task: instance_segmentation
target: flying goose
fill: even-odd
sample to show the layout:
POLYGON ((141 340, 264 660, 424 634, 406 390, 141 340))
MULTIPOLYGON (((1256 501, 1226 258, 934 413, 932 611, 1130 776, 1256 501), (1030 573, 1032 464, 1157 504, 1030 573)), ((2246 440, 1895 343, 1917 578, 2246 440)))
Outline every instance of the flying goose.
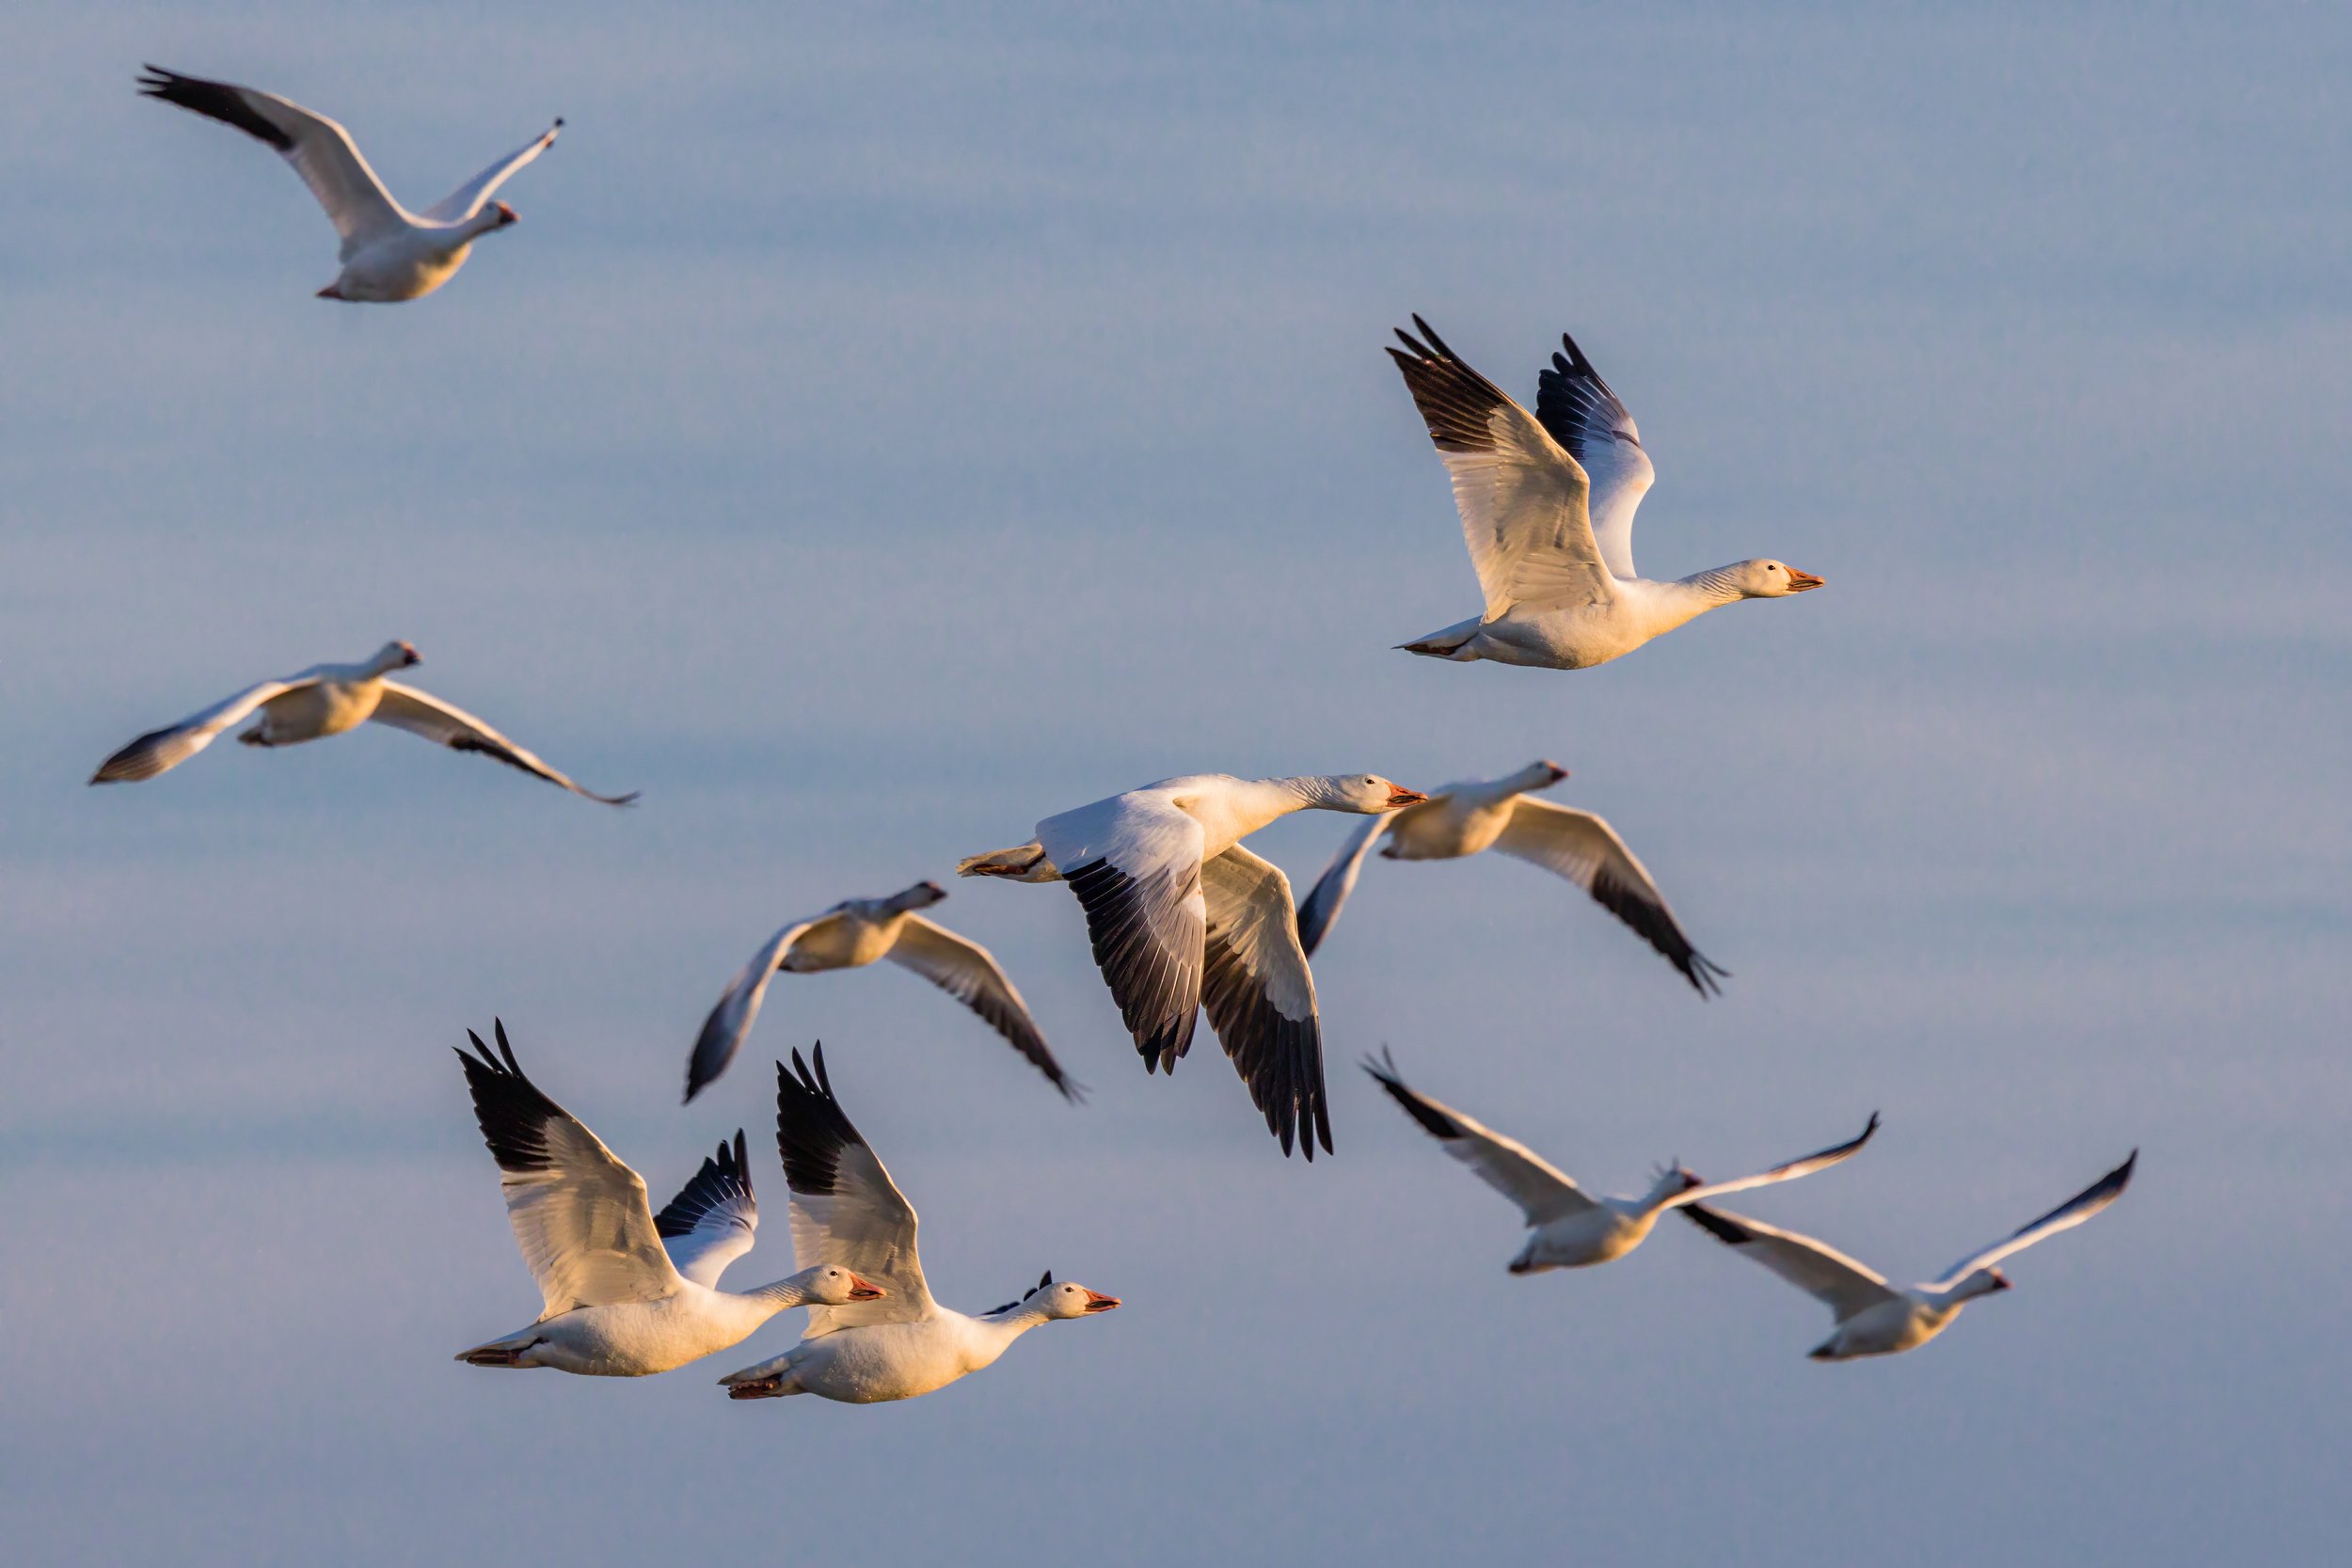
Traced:
POLYGON ((889 1293, 880 1301, 812 1308, 804 1338, 787 1353, 722 1378, 731 1399, 747 1400, 810 1394, 844 1402, 867 1403, 915 1398, 992 1365, 1023 1334, 1043 1323, 1100 1314, 1119 1307, 1120 1300, 1070 1282, 1055 1284, 1050 1274, 1019 1300, 975 1318, 940 1306, 928 1291, 916 1249, 917 1217, 878 1157, 843 1112, 831 1089, 820 1045, 813 1070, 795 1050, 790 1071, 778 1062, 778 1143, 789 1185, 795 1260, 832 1265, 883 1282, 889 1293))
POLYGON ((753 1248, 757 1216, 741 1130, 708 1160, 658 1217, 651 1211, 644 1183, 583 1125, 543 1094, 518 1068, 501 1022, 494 1022, 497 1055, 470 1030, 475 1055, 458 1050, 482 1132, 499 1166, 508 1216, 522 1253, 544 1294, 544 1311, 531 1326, 460 1353, 455 1359, 485 1368, 549 1368, 588 1376, 640 1376, 661 1372, 739 1342, 778 1312, 799 1306, 839 1306, 882 1299, 885 1291, 834 1259, 817 1261, 781 1281, 739 1293, 716 1288, 729 1263, 753 1248))
POLYGON ((1513 1275, 1602 1264, 1622 1257, 1641 1244, 1665 1212, 1723 1194, 1794 1180, 1837 1164, 1860 1151, 1873 1135, 1880 1120, 1874 1112, 1861 1133, 1852 1139, 1750 1176, 1708 1184, 1677 1163, 1664 1170, 1640 1197, 1589 1196, 1573 1180, 1519 1143, 1407 1086, 1399 1075, 1391 1055, 1378 1060, 1366 1059, 1364 1069, 1416 1123, 1439 1141, 1447 1152, 1519 1207, 1533 1234, 1507 1268, 1513 1275))
POLYGON ((1770 559, 1748 560, 1670 582, 1639 578, 1629 546, 1633 515, 1654 473, 1629 413, 1568 336, 1541 377, 1534 416, 1466 364, 1416 315, 1421 340, 1398 331, 1404 349, 1390 348, 1453 480, 1455 501, 1486 602, 1484 613, 1399 646, 1425 657, 1563 669, 1582 669, 1620 657, 1718 606, 1745 598, 1785 596, 1820 587, 1823 579, 1770 559))
POLYGON ((408 213, 386 191, 342 126, 283 98, 235 85, 185 76, 150 65, 138 84, 140 93, 224 122, 271 146, 292 166, 326 212, 341 238, 342 273, 318 297, 357 302, 400 302, 422 297, 439 288, 463 265, 476 238, 517 222, 513 207, 488 199, 498 187, 553 143, 564 121, 558 118, 547 132, 473 177, 420 215, 408 213))
POLYGON ((776 930, 734 978, 709 1014, 690 1056, 685 1098, 688 1101, 726 1069, 758 1014, 770 978, 777 973, 805 974, 861 967, 886 958, 922 976, 971 1007, 1073 1101, 1082 1093, 1055 1059, 1017 989, 985 948, 947 930, 916 912, 945 899, 946 891, 928 879, 889 897, 844 900, 823 913, 776 930))
POLYGON ((415 666, 421 659, 411 643, 396 641, 384 645, 372 658, 356 664, 321 664, 278 680, 264 681, 165 728, 140 735, 105 760, 87 782, 92 784, 142 781, 155 777, 203 751, 215 737, 260 709, 261 721, 239 736, 241 743, 262 747, 287 746, 343 733, 372 719, 456 751, 478 752, 602 803, 625 807, 638 799, 636 791, 614 798, 585 789, 477 718, 420 690, 387 679, 389 671, 415 666))
POLYGON ((1373 773, 1246 780, 1218 773, 1170 778, 1046 818, 1029 844, 964 859, 957 873, 1030 882, 1067 880, 1086 911, 1093 953, 1149 1071, 1169 1070, 1189 1049, 1198 1012, 1206 1007, 1212 1025, 1287 1156, 1298 1141, 1311 1162, 1317 1142, 1331 1150, 1314 986, 1298 936, 1289 881, 1279 868, 1241 847, 1238 841, 1284 816, 1307 808, 1379 815, 1426 799, 1373 773))
POLYGON ((1420 804, 1367 820, 1353 832, 1297 911, 1302 948, 1311 958, 1324 941, 1358 879, 1367 851, 1382 839, 1382 859, 1408 861, 1461 858, 1493 848, 1560 875, 1581 888, 1659 951, 1703 997, 1720 990, 1720 978, 1729 974, 1697 952, 1682 931, 1648 872, 1606 821, 1594 814, 1530 799, 1530 792, 1549 787, 1569 776, 1566 768, 1540 760, 1502 780, 1449 783, 1420 804))
POLYGON ((2058 1231, 2076 1227, 2116 1200, 2129 1184, 2137 1156, 2135 1148, 2125 1162, 2062 1204, 1996 1243, 1961 1260, 1933 1281, 1903 1289, 1893 1287, 1880 1275, 1816 1240, 1718 1210, 1696 1206, 1684 1208, 1686 1217, 1725 1243, 1738 1249, 1828 1306, 1836 1323, 1831 1337, 1808 1353, 1812 1359, 1829 1361, 1900 1353, 1923 1345, 1948 1326, 1969 1301, 2013 1288, 1995 1262, 2058 1231))

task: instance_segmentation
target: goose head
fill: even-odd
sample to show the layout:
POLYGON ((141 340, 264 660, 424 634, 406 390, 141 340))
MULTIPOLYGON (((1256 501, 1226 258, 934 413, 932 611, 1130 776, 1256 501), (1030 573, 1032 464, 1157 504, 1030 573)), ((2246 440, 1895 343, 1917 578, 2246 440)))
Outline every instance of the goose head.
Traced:
POLYGON ((885 1289, 841 1266, 820 1264, 799 1272, 787 1281, 800 1289, 809 1303, 838 1307, 880 1299, 887 1294, 885 1289))
POLYGON ((1824 578, 1796 569, 1773 559, 1757 559, 1740 562, 1727 570, 1727 584, 1744 597, 1770 597, 1788 596, 1823 586, 1824 578))
POLYGON ((408 668, 421 662, 421 657, 413 644, 405 641, 396 641, 386 643, 368 663, 374 673, 381 674, 393 670, 408 668))
POLYGON ((2005 1291, 2013 1288, 2011 1280, 1996 1267, 1977 1270, 1956 1286, 1951 1293, 1956 1300, 1964 1301, 2005 1291))
POLYGON ((1099 1314, 1118 1308, 1121 1304, 1121 1299, 1095 1291, 1073 1281, 1065 1281, 1046 1286, 1032 1293, 1023 1305, 1033 1307, 1047 1318, 1057 1320, 1072 1319, 1099 1314))
POLYGON ((908 911, 928 909, 944 900, 947 895, 946 891, 935 882, 927 879, 893 895, 887 902, 894 911, 908 911))
POLYGON ((1302 781, 1310 806, 1363 815, 1377 815, 1427 800, 1425 794, 1405 788, 1379 775, 1368 774, 1317 776, 1302 781))
POLYGON ((491 228, 500 229, 509 227, 519 221, 518 215, 513 208, 504 201, 495 203, 495 221, 491 228))
POLYGON ((1658 1169, 1652 1187, 1645 1197, 1644 1207, 1653 1208, 1704 1184, 1702 1179, 1677 1161, 1658 1169))
POLYGON ((1522 792, 1548 788, 1564 781, 1571 775, 1568 769, 1549 759, 1540 759, 1526 766, 1507 781, 1522 792))

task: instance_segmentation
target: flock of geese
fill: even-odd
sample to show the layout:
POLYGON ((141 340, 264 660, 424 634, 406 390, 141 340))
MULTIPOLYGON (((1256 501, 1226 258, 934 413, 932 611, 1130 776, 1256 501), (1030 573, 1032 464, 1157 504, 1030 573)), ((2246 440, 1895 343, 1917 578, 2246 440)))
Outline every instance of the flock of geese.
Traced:
MULTIPOLYGON (((806 1394, 855 1403, 914 1398, 991 1365, 1029 1328, 1116 1309, 1119 1298, 1047 1275, 1013 1302, 970 1316, 933 1300, 917 1257, 915 1212, 834 1095, 822 1048, 777 1064, 776 1130, 798 1273, 744 1291, 721 1288, 723 1274, 754 1244, 758 1219, 749 1152, 739 1130, 658 1213, 642 1178, 525 1074, 501 1022, 459 1054, 480 1129, 500 1171, 509 1222, 543 1299, 532 1323, 459 1354, 469 1365, 630 1377, 667 1371, 740 1343, 778 1312, 806 1308, 805 1333, 790 1350, 722 1379, 731 1400, 806 1394)), ((1040 819, 1026 842, 962 859, 958 876, 1067 885, 1077 897, 1094 958, 1147 1071, 1170 1071, 1191 1047, 1202 1012, 1283 1153, 1333 1149, 1312 955, 1328 938, 1367 858, 1434 862, 1497 850, 1564 878, 1647 942, 1704 998, 1728 974, 1696 949, 1640 859, 1600 816, 1536 798, 1569 775, 1543 759, 1509 775, 1418 792, 1374 772, 1248 779, 1209 772, 1162 780, 1040 819), (1362 817, 1302 903, 1280 869, 1244 846, 1258 830, 1304 809, 1362 817)), ((1422 657, 1578 670, 1615 659, 1721 604, 1808 593, 1823 579, 1766 558, 1666 580, 1641 578, 1632 563, 1631 521, 1654 472, 1629 412, 1570 337, 1541 372, 1533 413, 1465 363, 1419 316, 1391 354, 1447 469, 1484 604, 1479 614, 1400 645, 1422 657)), ((1714 1208, 1714 1198, 1819 1173, 1861 1153, 1878 1129, 1750 1176, 1710 1183, 1675 1163, 1634 1197, 1597 1196, 1526 1147, 1408 1085, 1387 1053, 1365 1069, 1411 1120, 1519 1210, 1528 1238, 1507 1267, 1514 1275, 1607 1263, 1633 1251, 1670 1211, 1820 1300, 1836 1323, 1817 1359, 1907 1352, 1941 1333, 1967 1302, 2010 1288, 1997 1262, 2110 1205, 2129 1183, 2137 1152, 2072 1198, 1929 1282, 1902 1289, 1820 1242, 1714 1208)), ((290 163, 337 229, 342 270, 320 297, 377 304, 419 299, 447 283, 481 237, 517 221, 494 192, 553 144, 563 120, 417 214, 387 193, 342 125, 275 94, 149 67, 140 92, 246 132, 290 163)), ((686 1053, 686 1101, 724 1074, 756 1021, 772 977, 895 962, 961 1002, 1069 1101, 1081 1098, 1018 989, 989 951, 925 915, 946 893, 930 879, 883 897, 852 898, 775 930, 729 981, 686 1053)), ((90 784, 147 782, 193 758, 229 729, 256 748, 302 744, 378 721, 618 807, 638 798, 590 791, 473 715, 390 677, 421 661, 411 643, 393 641, 368 658, 264 680, 123 746, 98 767, 90 784)))

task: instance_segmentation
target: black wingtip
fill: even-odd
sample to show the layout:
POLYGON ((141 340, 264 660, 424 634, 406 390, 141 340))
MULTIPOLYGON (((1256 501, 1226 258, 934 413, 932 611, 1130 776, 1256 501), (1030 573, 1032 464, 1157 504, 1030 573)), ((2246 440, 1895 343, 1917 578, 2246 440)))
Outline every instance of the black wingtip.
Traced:
POLYGON ((1755 1241, 1753 1233, 1730 1219, 1699 1204, 1687 1204, 1677 1211, 1692 1222, 1727 1244, 1743 1245, 1755 1241))

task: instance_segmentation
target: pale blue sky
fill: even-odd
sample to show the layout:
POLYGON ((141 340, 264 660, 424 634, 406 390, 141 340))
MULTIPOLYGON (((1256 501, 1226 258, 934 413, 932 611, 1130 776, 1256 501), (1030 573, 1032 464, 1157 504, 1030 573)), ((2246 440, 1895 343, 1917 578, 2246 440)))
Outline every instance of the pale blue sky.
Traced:
MULTIPOLYGON (((2339 1560, 2347 1232, 2348 628, 2338 588, 2352 390, 2352 26, 2323 8, 1514 9, 993 8, 308 8, 193 3, 24 19, 1 96, 0 673, 13 739, 0 755, 0 1529, 12 1561, 838 1560, 1809 1563, 1857 1544, 1912 1564, 2339 1560), (681 1112, 682 1055, 718 987, 774 924, 1025 837, 1037 816, 1168 772, 1379 769, 1419 786, 1544 755, 1576 770, 1557 797, 1611 815, 1734 979, 1712 1006, 1575 895, 1510 863, 1374 867, 1320 962, 1338 1157, 1281 1162, 1208 1040, 1170 1084, 1137 1071, 1064 891, 958 882, 941 914, 1000 954, 1093 1102, 1073 1112, 946 1001, 894 973, 779 981, 739 1069, 681 1112), (902 1406, 726 1405, 710 1382, 788 1343, 796 1318, 701 1366, 639 1384, 476 1372, 448 1359, 533 1307, 448 1047, 501 1013, 535 1077, 666 1193, 718 1136, 750 1126, 771 1223, 743 1276, 787 1273, 768 1061, 822 1036, 843 1100, 924 1213, 929 1276, 950 1304, 989 1307, 1050 1266, 1129 1306, 1030 1337, 992 1372, 902 1406), (1659 468, 1636 553, 1661 576, 1769 552, 1829 578, 1820 594, 1728 610, 1605 670, 1571 675, 1412 660, 1389 646, 1476 609, 1442 474, 1379 344, 1414 309, 1519 394, 1567 326, 1633 407, 1659 468), (2014 1261, 2017 1287, 1915 1356, 1823 1369, 1818 1307, 1679 1225, 1609 1269, 1515 1281, 1516 1221, 1346 1065, 1385 1041, 1413 1080, 1615 1190, 1671 1156, 1724 1174, 1886 1120, 1863 1158, 1751 1206, 1914 1278, 2040 1212, 2141 1145, 2138 1183, 2106 1217, 2014 1261), (438 296, 390 310, 320 304, 334 241, 294 179, 246 139, 133 96, 142 60, 276 89, 345 120, 397 194, 424 203, 562 113, 564 139, 504 192, 523 215, 438 296), (643 809, 619 815, 389 733, 263 757, 228 746, 151 785, 84 789, 109 749, 240 684, 399 637, 421 647, 421 682, 643 809)), ((1347 826, 1311 814, 1258 841, 1303 881, 1347 826)))

